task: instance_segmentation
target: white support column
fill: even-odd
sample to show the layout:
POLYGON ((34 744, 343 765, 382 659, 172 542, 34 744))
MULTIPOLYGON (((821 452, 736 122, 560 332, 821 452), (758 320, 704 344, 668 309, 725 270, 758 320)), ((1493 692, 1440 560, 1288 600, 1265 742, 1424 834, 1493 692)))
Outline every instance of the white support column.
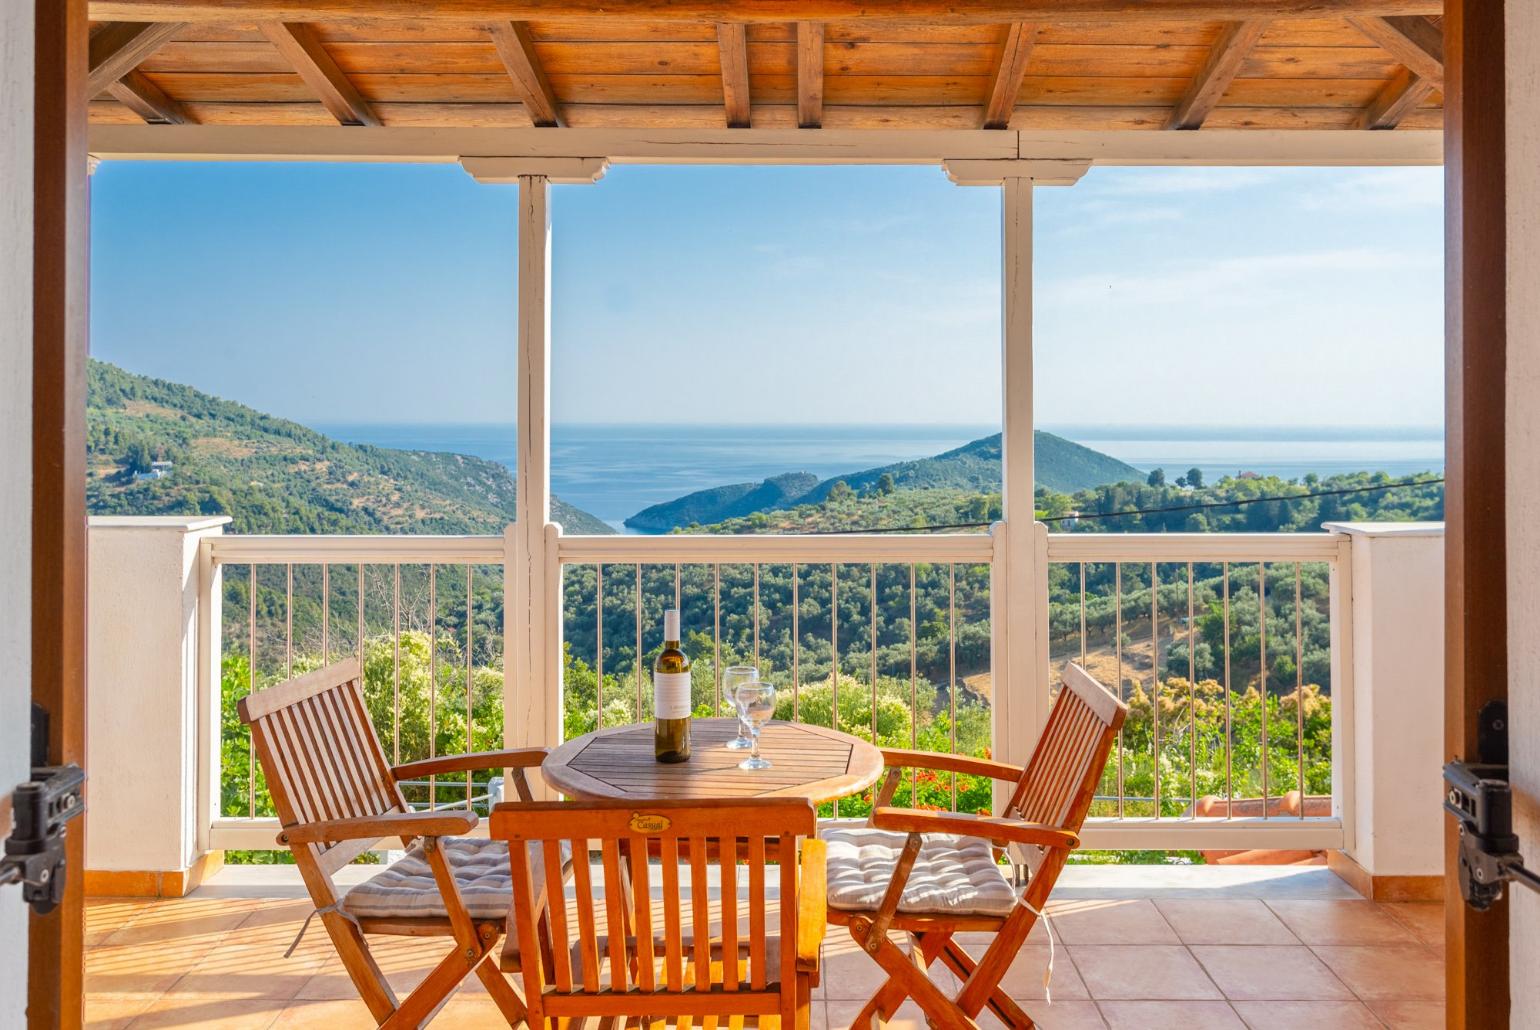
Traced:
POLYGON ((547 524, 550 518, 549 375, 550 271, 549 179, 543 175, 519 175, 517 423, 516 476, 516 519, 509 532, 512 546, 505 577, 505 652, 504 737, 506 747, 553 746, 561 740, 559 670, 548 669, 545 641, 552 599, 546 585, 547 524))
MULTIPOLYGON (((992 721, 994 758, 1015 764, 1025 764, 1046 721, 1050 703, 1049 690, 1046 529, 1035 521, 1035 467, 1033 375, 1033 205, 1035 187, 1074 185, 1090 167, 1089 160, 991 160, 953 159, 942 162, 948 177, 958 185, 994 185, 1002 188, 1002 521, 993 531, 995 553, 991 568, 991 619, 992 721)), ((997 788, 995 802, 1001 804, 1005 795, 997 788)))
POLYGON ((1046 666, 1046 655, 1039 656, 1036 612, 1045 608, 1046 599, 1035 596, 1037 584, 1034 490, 1033 384, 1033 212, 1034 184, 1031 176, 1017 175, 1002 179, 1002 504, 1006 550, 1002 584, 992 584, 992 590, 1003 588, 1005 624, 993 630, 1005 638, 1004 664, 994 667, 994 743, 996 759, 1024 765, 1043 722, 1039 713, 1039 664, 1046 666))
POLYGON ((597 182, 609 165, 607 159, 590 157, 465 157, 459 163, 480 183, 518 185, 518 305, 515 523, 505 529, 505 607, 504 742, 507 747, 554 746, 562 740, 561 653, 562 578, 556 550, 561 530, 550 522, 550 308, 551 246, 549 200, 551 183, 580 184, 597 182))

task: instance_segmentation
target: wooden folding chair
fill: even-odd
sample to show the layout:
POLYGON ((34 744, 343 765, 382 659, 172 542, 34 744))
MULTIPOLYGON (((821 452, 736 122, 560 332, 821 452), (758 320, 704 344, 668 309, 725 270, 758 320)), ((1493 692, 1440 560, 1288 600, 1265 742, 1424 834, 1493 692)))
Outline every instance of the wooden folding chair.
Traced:
POLYGON ((815 836, 816 818, 811 802, 797 798, 764 798, 739 801, 614 801, 497 806, 491 816, 491 837, 508 842, 515 902, 509 940, 525 957, 522 974, 531 1027, 623 1026, 632 1018, 656 1028, 670 1020, 702 1026, 742 1026, 745 1019, 790 1030, 810 1027, 810 992, 817 982, 819 950, 825 929, 824 846, 815 836), (574 915, 570 917, 563 896, 544 897, 545 885, 530 857, 537 853, 548 864, 558 859, 564 846, 573 853, 574 915), (597 885, 586 860, 588 842, 599 845, 603 878, 597 885), (712 879, 719 884, 720 926, 712 933, 712 879), (661 918, 656 919, 651 894, 654 882, 661 888, 661 918), (779 912, 770 912, 778 886, 779 912), (547 909, 543 923, 531 915, 547 909), (660 861, 649 867, 649 853, 660 861))
POLYGON ((533 748, 438 757, 390 767, 365 708, 359 661, 349 659, 250 695, 239 702, 240 719, 248 724, 282 827, 277 843, 291 850, 313 903, 349 975, 376 1021, 384 1027, 417 1027, 430 1020, 461 981, 474 970, 512 1026, 525 1016, 524 1004, 499 970, 493 950, 503 932, 511 899, 505 846, 500 842, 461 838, 478 824, 477 814, 467 809, 413 812, 404 800, 398 782, 453 772, 507 768, 520 799, 532 797, 524 770, 539 765, 547 751, 533 748), (366 934, 453 937, 454 947, 407 997, 399 1001, 370 952, 366 934), (400 837, 407 855, 338 900, 331 875, 385 837, 400 837))
POLYGON ((851 1025, 866 1028, 891 1017, 907 997, 914 997, 933 1026, 957 1030, 977 1027, 976 1018, 986 1004, 1007 1027, 1028 1029, 1035 1024, 1000 987, 1000 981, 1032 929, 1077 838, 1127 711, 1126 706, 1076 665, 1070 666, 1047 724, 1025 769, 994 761, 952 755, 884 750, 888 772, 867 825, 826 827, 820 834, 829 846, 828 889, 831 921, 848 927, 855 940, 890 976, 851 1025), (1015 782, 1013 794, 1000 817, 889 808, 904 768, 922 768, 1015 782), (999 864, 1010 844, 1027 850, 1030 880, 1019 894, 999 864), (926 969, 939 959, 963 982, 959 994, 949 998, 930 980, 926 969), (995 938, 981 958, 975 961, 952 936, 960 932, 994 932, 995 938), (891 929, 909 935, 909 955, 888 936, 891 929))

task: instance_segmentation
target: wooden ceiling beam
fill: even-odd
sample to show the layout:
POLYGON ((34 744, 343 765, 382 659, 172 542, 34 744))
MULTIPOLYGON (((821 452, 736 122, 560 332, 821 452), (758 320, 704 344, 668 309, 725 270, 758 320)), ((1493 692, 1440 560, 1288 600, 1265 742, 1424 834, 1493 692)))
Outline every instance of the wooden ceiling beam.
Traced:
POLYGON ((499 55, 534 125, 538 127, 555 127, 561 124, 557 97, 535 50, 532 35, 524 22, 500 22, 490 27, 490 33, 499 55))
POLYGON ((1182 19, 1220 21, 1347 16, 1423 16, 1443 14, 1444 0, 1121 0, 890 0, 882 5, 865 0, 761 0, 751 5, 734 0, 543 0, 89 0, 93 21, 186 21, 209 22, 296 21, 358 22, 385 19, 471 23, 575 19, 599 16, 653 22, 717 22, 729 19, 742 23, 817 21, 923 21, 936 24, 1003 24, 1052 20, 1100 20, 1111 18, 1152 21, 1182 19))
POLYGON ((1250 52, 1262 34, 1267 23, 1258 19, 1228 23, 1211 48, 1204 65, 1182 99, 1171 112, 1166 124, 1167 129, 1198 129, 1212 112, 1239 72, 1250 52))
POLYGON ((1369 106, 1364 111, 1359 124, 1360 129, 1385 130, 1396 128, 1404 118, 1430 96, 1435 89, 1434 84, 1406 68, 1402 68, 1392 79, 1369 106))
POLYGON ((361 126, 377 126, 381 124, 371 106, 337 65, 309 24, 296 22, 263 22, 260 27, 265 36, 315 93, 329 113, 342 125, 361 126))
POLYGON ((746 26, 740 22, 718 22, 717 27, 726 123, 729 128, 749 128, 751 123, 751 100, 747 49, 746 26))
POLYGON ((167 22, 144 24, 118 22, 102 26, 93 33, 89 42, 89 63, 88 90, 91 97, 96 97, 136 68, 148 57, 185 28, 185 23, 167 22))
POLYGON ((171 125, 181 125, 193 121, 181 104, 167 95, 147 77, 138 71, 131 71, 107 87, 110 94, 150 124, 171 125))
POLYGON ((1037 31, 1036 26, 1028 23, 1014 23, 1009 26, 983 116, 982 127, 988 129, 1004 129, 1008 127, 1036 41, 1037 31))
POLYGON ((1389 53, 1418 76, 1442 91, 1444 82, 1444 50, 1442 29, 1424 17, 1369 17, 1349 19, 1350 23, 1364 35, 1389 53))
POLYGON ((825 35, 823 23, 814 22, 799 22, 797 26, 797 73, 798 127, 803 128, 820 128, 823 121, 824 93, 824 47, 825 35))

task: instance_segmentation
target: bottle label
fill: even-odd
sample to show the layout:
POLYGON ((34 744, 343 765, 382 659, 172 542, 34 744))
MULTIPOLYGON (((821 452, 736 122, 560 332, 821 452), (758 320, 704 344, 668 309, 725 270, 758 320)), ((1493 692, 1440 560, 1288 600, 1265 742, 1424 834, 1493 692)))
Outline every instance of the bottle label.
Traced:
POLYGON ((688 718, 691 714, 691 676, 689 672, 666 673, 653 672, 655 719, 673 719, 688 718))

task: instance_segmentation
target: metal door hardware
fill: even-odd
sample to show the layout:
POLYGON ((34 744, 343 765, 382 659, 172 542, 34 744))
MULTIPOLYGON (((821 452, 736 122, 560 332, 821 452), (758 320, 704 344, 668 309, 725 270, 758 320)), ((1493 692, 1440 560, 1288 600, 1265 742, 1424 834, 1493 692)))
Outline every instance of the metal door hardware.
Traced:
POLYGON ((65 836, 67 823, 84 812, 82 789, 86 776, 77 764, 63 766, 33 768, 31 780, 17 786, 13 794, 14 830, 4 843, 4 853, 0 860, 0 884, 21 883, 24 900, 41 916, 51 912, 63 898, 65 882, 65 836))
POLYGON ((1540 892, 1540 875, 1526 868, 1512 824, 1512 795, 1508 780, 1507 711, 1505 702, 1493 701, 1481 710, 1477 736, 1483 761, 1475 763, 1451 762, 1444 766, 1444 779, 1448 787, 1443 808, 1457 818, 1460 837, 1458 867, 1460 888, 1466 903, 1482 912, 1502 897, 1505 883, 1516 882, 1540 892))
POLYGON ((12 795, 14 829, 5 840, 0 860, 0 886, 20 882, 24 899, 38 915, 47 915, 63 900, 65 885, 65 845, 66 825, 84 812, 83 788, 86 776, 77 764, 54 766, 47 764, 48 712, 34 703, 32 707, 32 779, 17 786, 12 795))

